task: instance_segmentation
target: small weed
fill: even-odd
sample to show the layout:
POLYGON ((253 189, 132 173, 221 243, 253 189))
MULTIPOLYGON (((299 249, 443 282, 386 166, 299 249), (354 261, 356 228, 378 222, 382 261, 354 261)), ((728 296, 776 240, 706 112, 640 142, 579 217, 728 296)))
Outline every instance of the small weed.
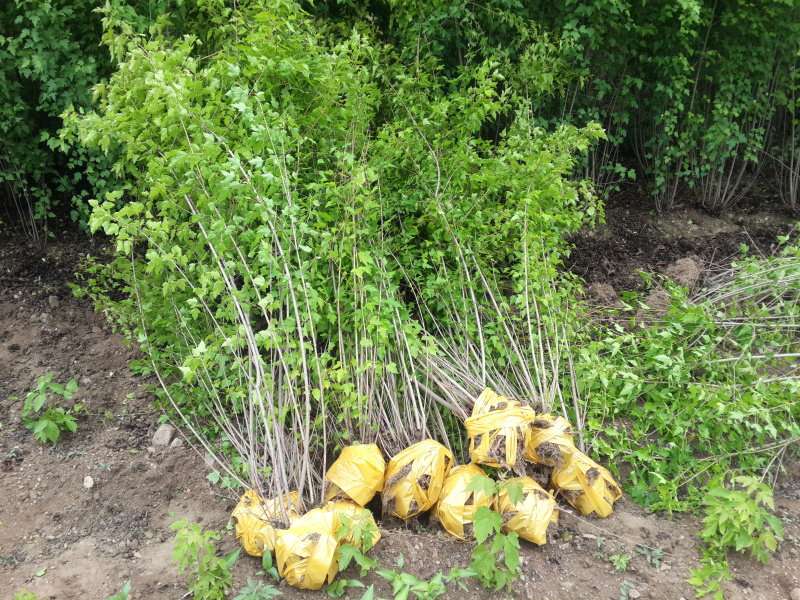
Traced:
POLYGON ((620 600, 630 600, 631 597, 630 592, 635 590, 635 585, 626 579, 624 579, 620 587, 620 600))
POLYGON ((173 551, 173 561, 177 563, 180 572, 190 569, 187 585, 195 600, 226 600, 226 591, 232 587, 232 576, 230 569, 242 549, 237 549, 223 558, 216 556, 216 548, 212 540, 219 540, 222 534, 217 531, 203 531, 198 524, 190 524, 184 519, 171 525, 170 529, 177 531, 173 551))
MULTIPOLYGON (((277 596, 282 595, 282 592, 271 585, 260 582, 255 582, 252 578, 248 578, 248 585, 232 600, 269 600, 277 596)), ((265 556, 270 554, 268 552, 265 556)))
POLYGON ((664 557, 664 552, 660 549, 651 549, 647 547, 638 547, 636 551, 643 555, 648 563, 656 569, 659 569, 662 561, 664 557))
MULTIPOLYGON (((392 592, 395 599, 409 598, 412 595, 419 600, 432 600, 441 596, 445 593, 444 577, 442 573, 438 573, 429 581, 423 581, 416 577, 408 573, 391 570, 378 570, 377 573, 392 584, 392 592)), ((404 564, 404 559, 402 555, 398 558, 397 566, 398 570, 402 569, 404 564)))
POLYGON ((616 555, 610 555, 609 559, 614 566, 616 570, 621 571, 627 571, 628 565, 631 557, 627 554, 620 554, 616 555))
POLYGON ((32 592, 27 591, 26 589, 22 589, 13 596, 13 600, 37 600, 37 596, 32 592))
POLYGON ((128 580, 123 586, 119 594, 109 598, 108 600, 127 600, 130 592, 131 584, 128 580))
POLYGON ((79 411, 83 406, 79 404, 70 409, 65 409, 59 406, 58 400, 51 400, 48 396, 57 395, 69 400, 79 389, 75 379, 70 380, 65 387, 52 381, 53 372, 39 378, 35 389, 27 394, 22 411, 24 426, 33 432, 36 439, 40 442, 44 443, 48 441, 56 443, 62 431, 67 430, 74 433, 77 427, 72 411, 79 411), (43 413, 33 416, 41 411, 45 409, 43 413), (50 406, 44 407, 50 401, 50 406))

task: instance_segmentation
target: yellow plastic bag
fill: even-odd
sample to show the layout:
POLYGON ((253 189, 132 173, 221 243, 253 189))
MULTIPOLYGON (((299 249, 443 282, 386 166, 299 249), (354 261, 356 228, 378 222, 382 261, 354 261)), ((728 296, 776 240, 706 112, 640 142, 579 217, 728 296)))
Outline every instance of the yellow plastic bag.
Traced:
POLYGON ((490 507, 494 497, 487 496, 483 491, 465 491, 474 477, 487 475, 480 467, 474 464, 455 466, 446 479, 441 493, 435 506, 433 516, 438 519, 449 533, 459 540, 466 541, 474 539, 472 517, 480 506, 490 507))
POLYGON ((521 467, 523 471, 525 466, 516 464, 522 460, 531 435, 531 425, 536 417, 535 411, 529 407, 520 405, 517 401, 499 396, 488 387, 476 401, 472 415, 464 423, 470 443, 470 454, 472 462, 499 468, 515 469, 521 467))
POLYGON ((263 556, 265 551, 274 552, 276 536, 276 529, 282 529, 293 524, 300 516, 296 509, 298 492, 291 492, 288 502, 284 496, 284 506, 290 523, 284 523, 280 503, 277 498, 270 500, 263 500, 255 490, 251 489, 244 493, 231 515, 234 525, 235 535, 247 554, 259 557, 263 556))
POLYGON ((553 467, 562 467, 569 458, 576 450, 572 436, 571 426, 567 420, 560 416, 553 417, 548 414, 536 416, 531 428, 531 435, 527 442, 525 453, 525 458, 530 461, 553 467))
POLYGON ((485 413, 494 410, 521 406, 518 401, 499 395, 490 388, 486 388, 477 398, 473 407, 472 416, 485 413))
POLYGON ((375 493, 381 491, 385 473, 386 463, 377 445, 371 444, 345 447, 338 458, 327 471, 325 479, 325 502, 336 498, 345 499, 351 499, 359 505, 364 506, 374 497, 375 493))
MULTIPOLYGON (((326 580, 330 584, 338 572, 339 545, 349 543, 362 547, 362 543, 356 543, 350 532, 340 540, 338 533, 343 524, 341 517, 342 513, 351 519, 362 518, 364 512, 368 513, 367 518, 375 525, 374 519, 369 511, 349 501, 328 502, 324 507, 310 511, 296 521, 290 529, 277 531, 275 549, 277 566, 281 576, 290 584, 301 589, 318 590, 324 585, 326 580)), ((377 543, 381 536, 376 526, 372 534, 371 547, 377 543)))
POLYGON ((567 501, 584 515, 594 512, 599 516, 605 518, 613 512, 613 503, 623 495, 620 488, 613 478, 609 471, 581 452, 577 450, 562 468, 555 469, 552 476, 552 484, 564 497, 567 501))
POLYGON ((453 462, 453 454, 441 444, 433 440, 424 440, 405 449, 392 458, 387 467, 382 496, 384 516, 390 514, 405 520, 421 512, 429 510, 438 499, 445 479, 449 473, 453 462))
POLYGON ((275 547, 276 563, 281 576, 286 579, 289 584, 302 589, 318 590, 325 584, 326 578, 330 585, 338 571, 337 552, 339 544, 337 532, 341 524, 336 511, 317 508, 310 511, 297 520, 291 528, 277 532, 275 547))
POLYGON ((507 533, 512 531, 517 532, 520 537, 536 544, 542 545, 546 543, 546 532, 550 523, 558 521, 558 512, 554 510, 556 506, 556 499, 530 477, 509 479, 508 482, 519 482, 522 486, 523 498, 521 502, 515 505, 511 501, 506 487, 498 492, 495 502, 495 510, 501 514, 503 522, 503 531, 507 533))

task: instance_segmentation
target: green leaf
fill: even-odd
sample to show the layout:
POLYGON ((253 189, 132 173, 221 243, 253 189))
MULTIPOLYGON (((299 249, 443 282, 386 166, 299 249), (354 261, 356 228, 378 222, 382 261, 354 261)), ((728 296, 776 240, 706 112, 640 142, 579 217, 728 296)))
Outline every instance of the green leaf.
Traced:
POLYGON ((480 506, 473 515, 474 531, 478 544, 483 544, 491 534, 499 533, 502 527, 502 518, 500 514, 491 510, 485 506, 480 506))

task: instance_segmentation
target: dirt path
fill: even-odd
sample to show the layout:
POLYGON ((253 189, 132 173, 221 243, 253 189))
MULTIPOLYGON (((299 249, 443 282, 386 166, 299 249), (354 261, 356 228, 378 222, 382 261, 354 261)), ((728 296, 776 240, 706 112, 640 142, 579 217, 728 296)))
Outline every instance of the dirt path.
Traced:
MULTIPOLYGON (((167 526, 181 518, 223 531, 235 501, 205 479, 210 467, 188 446, 152 448, 152 440, 160 414, 150 406, 155 396, 146 389, 151 382, 131 375, 128 365, 138 352, 124 345, 87 300, 73 298, 67 284, 83 252, 93 251, 80 236, 62 236, 75 241, 53 244, 43 259, 14 239, 0 242, 0 598, 9 600, 23 587, 37 594, 39 599, 105 599, 118 592, 126 580, 132 581, 132 599, 182 599, 187 589, 171 560, 172 535, 167 526), (75 434, 64 435, 55 446, 39 444, 21 422, 22 400, 40 376, 52 372, 59 383, 75 377, 81 389, 74 399, 85 406, 75 434)), ((647 514, 623 498, 609 519, 580 519, 564 514, 543 548, 522 542, 522 577, 510 592, 489 593, 471 582, 467 593, 451 585, 449 598, 534 598, 538 599, 620 598, 623 581, 630 582, 628 598, 694 598, 693 588, 684 582, 700 557, 694 532, 701 528, 697 519, 686 515, 673 520, 647 514), (661 550, 665 555, 657 569, 649 560, 643 547, 661 550), (627 571, 615 570, 610 556, 630 556, 627 571)), ((800 586, 800 474, 794 466, 776 489, 778 515, 784 519, 785 539, 770 565, 763 566, 738 555, 732 559, 734 580, 726 586, 726 599, 789 599, 791 590, 800 586)), ((423 578, 469 563, 472 546, 429 531, 382 530, 383 538, 372 554, 386 569, 394 566, 400 553, 405 557, 405 570, 423 578)), ((259 561, 243 555, 234 567, 237 592, 259 569, 259 561)), ((363 581, 376 584, 377 597, 391 598, 390 586, 373 573, 363 581)), ((328 597, 323 593, 302 593, 282 584, 285 598, 328 597)), ((224 553, 236 547, 232 535, 225 535, 220 547, 224 553)), ((625 258, 608 255, 618 264, 625 258)), ((351 569, 342 576, 358 577, 351 569)), ((360 589, 349 597, 361 598, 360 589)))

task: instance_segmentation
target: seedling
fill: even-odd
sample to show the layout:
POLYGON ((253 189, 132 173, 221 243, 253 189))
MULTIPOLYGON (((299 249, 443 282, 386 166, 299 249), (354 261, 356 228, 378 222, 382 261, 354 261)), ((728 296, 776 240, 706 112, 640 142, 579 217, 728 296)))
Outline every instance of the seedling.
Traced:
POLYGON ((82 404, 77 404, 71 409, 60 408, 58 399, 52 400, 50 396, 55 395, 70 400, 79 389, 75 379, 70 380, 65 387, 52 381, 53 373, 49 373, 39 378, 35 389, 27 394, 22 411, 24 426, 33 432, 36 439, 42 443, 49 441, 54 443, 58 441, 61 432, 67 430, 74 433, 77 427, 72 411, 77 411, 82 408, 82 404), (43 413, 35 415, 44 409, 43 413), (49 402, 50 406, 45 407, 49 402))

